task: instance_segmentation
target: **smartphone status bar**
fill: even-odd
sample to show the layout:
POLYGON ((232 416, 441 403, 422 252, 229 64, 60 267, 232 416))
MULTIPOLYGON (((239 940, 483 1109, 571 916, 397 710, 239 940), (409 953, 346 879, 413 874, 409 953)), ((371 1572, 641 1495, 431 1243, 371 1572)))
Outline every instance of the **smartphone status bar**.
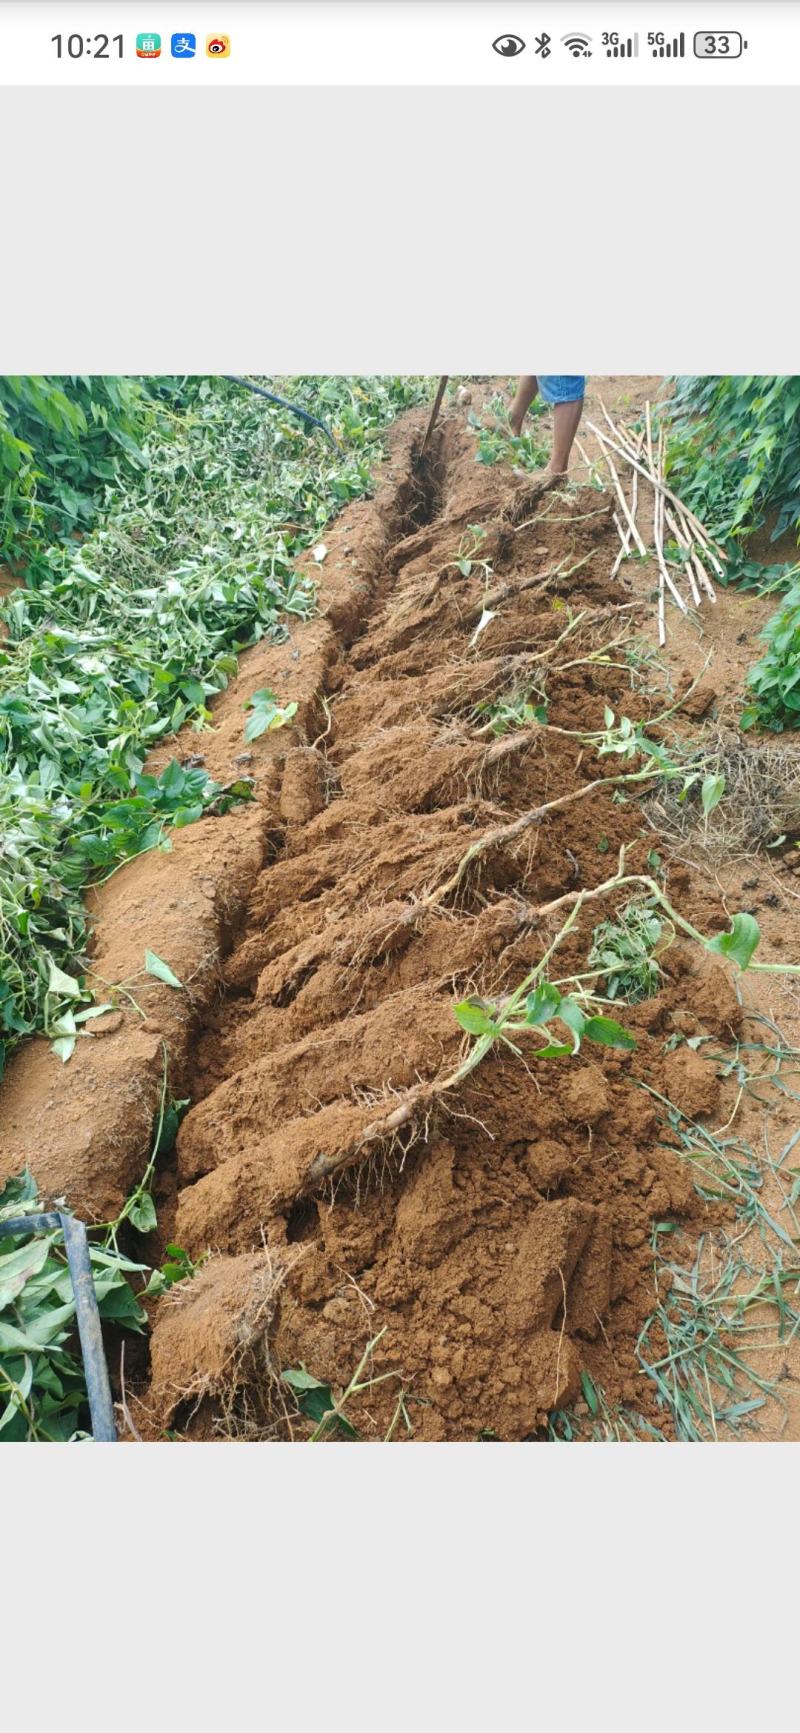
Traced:
POLYGON ((685 0, 660 7, 637 0, 620 0, 620 4, 534 5, 510 0, 503 7, 475 0, 381 0, 371 5, 333 0, 187 0, 87 1, 74 5, 68 0, 5 0, 0 38, 0 84, 131 85, 148 88, 230 85, 480 85, 524 87, 639 84, 661 85, 797 84, 800 61, 800 8, 749 0, 685 0))

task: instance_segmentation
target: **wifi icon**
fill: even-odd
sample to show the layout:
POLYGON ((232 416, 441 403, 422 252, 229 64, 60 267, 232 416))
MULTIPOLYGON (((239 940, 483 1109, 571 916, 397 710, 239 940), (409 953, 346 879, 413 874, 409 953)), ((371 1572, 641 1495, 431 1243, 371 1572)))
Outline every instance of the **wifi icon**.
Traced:
POLYGON ((562 37, 562 42, 574 58, 590 58, 592 53, 591 44, 591 36, 575 32, 562 37))

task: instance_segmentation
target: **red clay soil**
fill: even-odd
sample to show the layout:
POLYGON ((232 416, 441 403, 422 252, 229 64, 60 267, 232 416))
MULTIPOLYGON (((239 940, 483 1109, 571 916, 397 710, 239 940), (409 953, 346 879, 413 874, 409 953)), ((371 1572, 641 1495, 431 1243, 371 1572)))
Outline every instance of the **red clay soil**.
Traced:
MULTIPOLYGON (((363 1437, 382 1439, 392 1428, 401 1391, 417 1440, 524 1439, 579 1393, 583 1370, 615 1400, 649 1412, 633 1344, 654 1299, 650 1233, 655 1218, 701 1219, 688 1170, 666 1142, 642 1080, 701 1114, 716 1110, 717 1077, 687 1048, 664 1055, 666 1036, 683 1025, 729 1040, 741 1013, 725 968, 678 945, 670 952, 668 984, 657 998, 625 1013, 638 1042, 634 1054, 584 1047, 578 1060, 535 1064, 496 1051, 456 1090, 437 1096, 435 1083, 455 1068, 465 1047, 451 1005, 467 994, 508 992, 539 958, 560 924, 534 911, 561 892, 602 882, 625 841, 631 870, 642 870, 653 841, 636 803, 616 804, 610 789, 577 799, 508 843, 487 848, 441 904, 424 903, 482 836, 558 796, 578 793, 609 768, 569 738, 536 729, 517 751, 480 730, 475 704, 534 684, 547 692, 549 723, 567 730, 600 723, 605 704, 647 714, 627 667, 587 661, 593 650, 634 626, 629 592, 608 578, 617 546, 609 500, 587 488, 567 497, 533 480, 476 468, 474 442, 463 425, 449 424, 428 467, 411 453, 403 512, 393 499, 358 630, 326 673, 329 716, 324 738, 289 751, 275 803, 271 848, 224 966, 224 992, 196 1038, 177 1155, 178 1193, 170 1232, 193 1257, 214 1253, 195 1280, 155 1309, 148 1413, 152 1434, 173 1426, 191 1436, 285 1436, 279 1369, 301 1365, 333 1388, 346 1387, 370 1339, 382 1334, 366 1377, 392 1373, 347 1409, 363 1437), (494 575, 454 564, 466 525, 479 522, 488 533, 481 549, 494 575), (568 607, 585 618, 562 644, 568 607), (485 602, 496 615, 475 640, 485 602)), ((559 977, 585 966, 596 905, 559 952, 559 977)))
MULTIPOLYGON (((349 508, 327 532, 320 618, 293 629, 289 644, 256 648, 215 708, 213 733, 180 736, 166 755, 200 753, 219 782, 250 775, 255 802, 177 834, 171 854, 141 858, 97 893, 93 968, 101 981, 135 980, 135 997, 61 1069, 42 1041, 17 1054, 0 1098, 0 1174, 30 1162, 44 1191, 99 1219, 112 1213, 143 1169, 167 1049, 171 1090, 192 1102, 157 1188, 160 1244, 175 1238, 203 1267, 151 1307, 150 1371, 130 1365, 143 1436, 274 1438, 309 1435, 279 1374, 300 1365, 336 1391, 347 1386, 369 1342, 380 1335, 364 1374, 371 1387, 347 1407, 361 1437, 436 1440, 539 1436, 548 1414, 581 1396, 581 1376, 663 1427, 635 1354, 636 1337, 655 1302, 651 1226, 666 1218, 696 1232, 719 1218, 697 1195, 643 1082, 697 1115, 726 1114, 715 1069, 671 1037, 707 1034, 728 1043, 743 1015, 726 966, 681 943, 666 953, 664 990, 623 1014, 638 1043, 632 1054, 585 1045, 576 1059, 542 1062, 495 1048, 464 1083, 439 1091, 468 1048, 451 1010, 467 994, 507 994, 542 956, 564 918, 536 912, 549 900, 607 879, 624 842, 630 871, 643 870, 656 838, 637 800, 585 788, 618 765, 541 726, 496 738, 475 706, 525 691, 547 697, 549 725, 568 731, 601 727, 605 705, 644 718, 664 707, 663 675, 633 654, 637 633, 652 633, 652 603, 611 572, 618 546, 610 494, 550 489, 537 478, 475 463, 475 439, 461 417, 448 417, 423 463, 418 413, 394 431, 389 478, 374 503, 349 508), (244 748, 243 703, 261 684, 300 704, 295 726, 244 748), (145 944, 165 958, 189 990, 181 994, 140 974, 145 944), (457 564, 477 523, 492 574, 457 564), (574 799, 494 842, 494 831, 565 795, 574 799)), ((725 894, 678 859, 667 880, 673 901, 706 932, 727 924, 725 894)), ((614 903, 585 908, 549 975, 561 979, 585 967, 593 925, 614 903)), ((687 650, 678 692, 703 662, 687 650)))

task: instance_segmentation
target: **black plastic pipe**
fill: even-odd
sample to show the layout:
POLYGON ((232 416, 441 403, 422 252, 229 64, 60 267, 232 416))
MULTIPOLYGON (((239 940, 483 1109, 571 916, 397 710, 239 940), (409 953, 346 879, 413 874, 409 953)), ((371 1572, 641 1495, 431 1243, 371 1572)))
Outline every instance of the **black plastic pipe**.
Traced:
POLYGON ((0 1236, 48 1232, 58 1229, 62 1231, 75 1302, 76 1318, 85 1374, 93 1438, 96 1442, 117 1442, 112 1396, 102 1337, 101 1323, 91 1268, 88 1239, 85 1224, 65 1212, 35 1214, 0 1222, 0 1236))
POLYGON ((339 448, 338 443, 324 421, 315 417, 296 404, 259 386, 240 376, 223 375, 227 381, 250 391, 287 410, 303 420, 310 425, 321 430, 337 451, 339 448))

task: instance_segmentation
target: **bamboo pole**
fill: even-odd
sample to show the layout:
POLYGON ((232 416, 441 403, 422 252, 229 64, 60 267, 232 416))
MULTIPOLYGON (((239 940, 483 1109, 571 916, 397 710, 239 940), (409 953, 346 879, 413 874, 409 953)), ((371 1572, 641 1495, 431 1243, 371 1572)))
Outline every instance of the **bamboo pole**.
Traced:
MULTIPOLYGON (((666 629, 665 623, 664 588, 668 589, 679 608, 684 614, 688 613, 687 605, 677 588, 668 569, 664 553, 663 538, 663 529, 665 502, 663 492, 657 492, 655 497, 654 538, 660 574, 659 589, 659 629, 665 633, 666 629)), ((662 428, 659 434, 657 454, 654 461, 654 481, 658 483, 663 463, 663 451, 664 441, 662 428)), ((649 403, 648 406, 648 449, 652 452, 652 441, 649 423, 649 403)), ((660 638, 660 642, 665 642, 665 638, 660 638)))
POLYGON ((680 519, 687 540, 692 550, 693 561, 699 582, 711 601, 716 604, 717 598, 716 591, 696 550, 696 543, 691 528, 684 519, 680 519))
POLYGON ((606 437, 595 427, 591 428, 598 439, 616 491, 619 502, 634 539, 643 557, 647 557, 647 550, 634 522, 612 458, 607 448, 606 437))
POLYGON ((683 547, 689 556, 684 568, 694 604, 698 608, 701 604, 701 598, 692 564, 693 558, 693 542, 684 540, 684 535, 672 513, 667 509, 665 515, 667 523, 679 547, 683 547))
POLYGON ((613 515, 613 520, 619 536, 621 545, 611 573, 611 579, 616 578, 623 560, 630 551, 631 533, 629 529, 624 530, 616 511, 613 515))
MULTIPOLYGON (((678 509, 684 517, 692 526, 698 539, 706 550, 709 559, 720 576, 724 578, 724 570, 713 550, 714 545, 718 548, 719 553, 724 555, 718 544, 712 544, 710 537, 695 515, 662 479, 655 484, 678 509)), ((653 482, 653 478, 641 462, 637 460, 616 440, 605 434, 593 423, 587 421, 586 425, 602 443, 610 445, 616 453, 637 469, 646 480, 653 482)))

